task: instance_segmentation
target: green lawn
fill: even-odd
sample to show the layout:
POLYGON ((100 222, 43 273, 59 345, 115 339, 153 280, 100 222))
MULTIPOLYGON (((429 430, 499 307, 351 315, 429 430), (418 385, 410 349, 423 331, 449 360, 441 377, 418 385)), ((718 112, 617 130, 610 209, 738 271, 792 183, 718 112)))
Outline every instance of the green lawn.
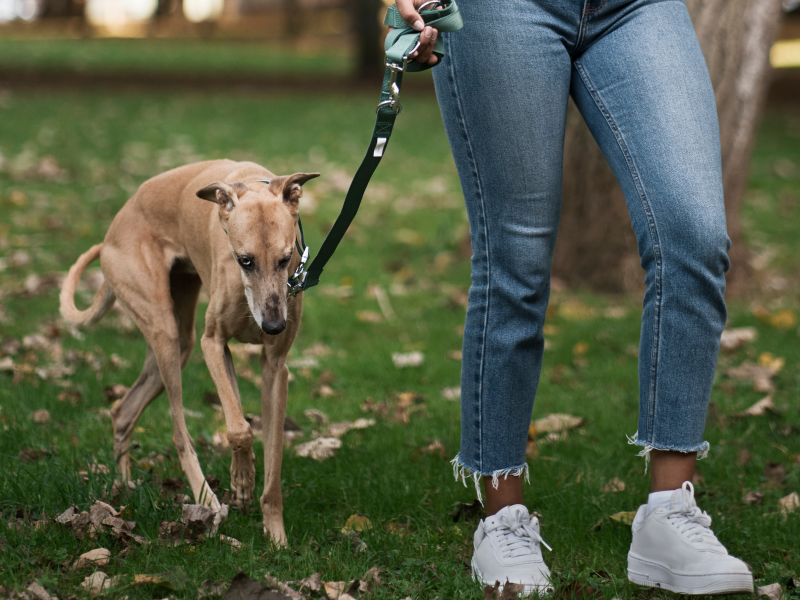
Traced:
POLYGON ((178 74, 188 76, 211 74, 234 76, 255 76, 264 75, 297 76, 320 75, 326 76, 347 74, 351 70, 352 62, 347 51, 331 49, 308 51, 298 51, 290 47, 277 45, 265 34, 264 41, 212 39, 207 40, 177 39, 28 39, 0 38, 0 69, 31 70, 48 72, 158 74, 178 74))
MULTIPOLYGON (((456 503, 473 501, 474 490, 454 483, 448 460, 458 452, 459 404, 443 397, 442 389, 459 385, 460 362, 450 354, 460 349, 469 266, 460 249, 467 228, 456 175, 433 97, 408 95, 389 150, 355 224, 317 288, 306 294, 304 321, 291 358, 301 358, 325 345, 317 366, 294 367, 287 412, 310 438, 316 426, 303 412, 316 407, 337 422, 375 416, 376 426, 345 434, 339 454, 320 463, 285 451, 282 483, 289 548, 273 549, 261 538, 260 512, 232 513, 221 532, 245 543, 237 553, 217 539, 172 548, 158 542, 159 522, 177 520, 181 511, 159 495, 163 477, 183 477, 173 448, 166 398, 158 398, 144 414, 135 435, 133 474, 144 483, 113 506, 127 505, 126 516, 152 544, 128 547, 106 533, 81 540, 52 521, 37 528, 32 521, 53 517, 73 504, 84 510, 113 487, 112 435, 103 388, 119 383, 130 385, 138 374, 146 345, 137 331, 127 331, 113 313, 78 339, 58 325, 57 290, 29 293, 36 286, 30 275, 65 271, 80 253, 101 240, 114 215, 141 181, 168 168, 194 160, 225 157, 257 160, 277 173, 319 170, 324 176, 308 184, 303 222, 312 251, 318 248, 370 137, 375 103, 373 96, 326 96, 324 111, 317 97, 270 98, 64 92, 57 95, 17 92, 0 96, 0 275, 0 343, 41 331, 57 334, 65 352, 81 351, 74 374, 43 380, 34 370, 50 363, 47 352, 21 349, 11 358, 20 367, 16 375, 0 371, 0 509, 4 521, 23 517, 21 529, 0 526, 0 586, 21 588, 35 579, 60 598, 86 597, 79 584, 91 571, 63 567, 81 553, 100 546, 111 550, 113 560, 102 570, 120 578, 110 597, 195 599, 202 581, 228 582, 240 569, 258 579, 266 572, 293 582, 319 571, 325 581, 353 580, 375 565, 385 571, 373 598, 427 600, 483 597, 467 570, 476 519, 455 523, 450 516, 456 503), (366 398, 393 403, 405 391, 422 395, 407 424, 361 411, 366 398), (181 567, 188 579, 174 590, 132 583, 135 575, 160 573, 181 567), (339 530, 355 512, 371 521, 361 550, 339 530), (385 289, 397 320, 365 323, 363 311, 382 314, 369 286, 385 289), (401 370, 392 365, 393 352, 423 351, 424 365, 401 370), (20 461, 23 447, 47 451, 41 460, 20 461), (112 473, 80 475, 94 461, 112 467, 112 473), (51 422, 39 425, 28 417, 39 408, 49 410, 51 422), (445 455, 420 451, 437 439, 445 455), (327 398, 317 393, 324 381, 337 395, 327 398), (73 402, 58 399, 64 390, 79 392, 73 402)), ((721 358, 707 434, 713 452, 700 466, 699 503, 714 517, 715 531, 731 552, 748 561, 762 586, 800 575, 800 513, 779 517, 777 500, 800 490, 800 413, 800 372, 797 323, 780 330, 753 316, 753 306, 797 311, 800 174, 800 122, 795 115, 773 114, 764 121, 753 168, 751 199, 745 210, 747 234, 776 283, 758 298, 731 304, 730 326, 756 326, 759 339, 721 358), (727 418, 764 397, 748 383, 729 379, 723 371, 766 352, 785 359, 773 397, 779 413, 739 420, 727 418), (765 477, 765 460, 781 464, 787 473, 783 483, 765 477), (765 493, 763 506, 745 505, 741 497, 752 490, 765 493), (752 455, 748 464, 736 460, 744 448, 752 455)), ((630 528, 608 519, 593 529, 602 517, 638 508, 649 488, 643 462, 624 438, 637 430, 636 353, 640 300, 563 292, 554 294, 545 365, 533 418, 560 411, 586 418, 584 426, 555 441, 540 440, 527 491, 527 505, 542 514, 543 537, 554 549, 545 556, 560 581, 594 583, 606 598, 669 597, 630 586, 624 576, 630 528), (605 493, 600 489, 615 476, 626 482, 625 492, 605 493)), ((222 424, 203 396, 215 389, 198 348, 184 371, 184 405, 200 415, 187 417, 191 434, 210 440, 222 424)), ((196 444, 203 468, 228 488, 229 455, 208 444, 196 444)), ((240 376, 244 411, 259 413, 259 390, 240 376)), ((259 447, 256 456, 259 496, 263 458, 259 447)), ((201 303, 197 327, 201 330, 205 305, 201 303)))

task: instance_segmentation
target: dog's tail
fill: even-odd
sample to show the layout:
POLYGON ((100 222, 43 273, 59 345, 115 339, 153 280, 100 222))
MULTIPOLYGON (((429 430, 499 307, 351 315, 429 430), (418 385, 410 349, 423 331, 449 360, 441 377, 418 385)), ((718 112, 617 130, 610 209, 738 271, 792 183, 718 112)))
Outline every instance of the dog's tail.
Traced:
POLYGON ((99 257, 103 243, 94 246, 80 256, 74 265, 70 268, 69 272, 62 285, 60 296, 60 313, 67 322, 80 326, 89 326, 100 320, 112 307, 116 297, 106 280, 97 292, 91 306, 87 309, 82 311, 75 306, 74 297, 81 276, 89 264, 99 257))

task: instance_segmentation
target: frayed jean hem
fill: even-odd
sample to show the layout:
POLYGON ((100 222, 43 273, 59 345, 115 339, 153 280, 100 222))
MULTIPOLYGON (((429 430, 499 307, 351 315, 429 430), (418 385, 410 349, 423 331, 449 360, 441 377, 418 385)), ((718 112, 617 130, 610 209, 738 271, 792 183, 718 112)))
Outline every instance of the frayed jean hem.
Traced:
POLYGON ((512 467, 488 472, 483 472, 463 463, 459 454, 450 462, 453 466, 453 474, 456 481, 461 479, 465 487, 467 487, 467 477, 473 480, 478 501, 483 505, 480 483, 482 477, 492 477, 492 485, 494 489, 498 489, 499 485, 499 478, 507 479, 508 475, 515 476, 524 476, 524 480, 530 484, 529 473, 529 467, 527 463, 512 467))
POLYGON ((627 435, 628 444, 637 445, 643 448, 636 456, 645 457, 645 473, 646 475, 650 457, 651 450, 668 451, 673 451, 685 453, 697 453, 697 460, 701 460, 706 458, 710 450, 710 446, 709 442, 705 441, 698 445, 685 447, 667 446, 656 444, 639 439, 637 430, 633 437, 627 435))

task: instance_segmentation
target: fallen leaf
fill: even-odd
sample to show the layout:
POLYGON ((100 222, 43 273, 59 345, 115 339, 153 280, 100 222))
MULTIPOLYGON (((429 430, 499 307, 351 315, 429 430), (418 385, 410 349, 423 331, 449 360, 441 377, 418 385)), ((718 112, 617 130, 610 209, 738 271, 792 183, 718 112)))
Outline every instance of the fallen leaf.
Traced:
POLYGON ((779 509, 784 516, 795 511, 800 505, 800 496, 797 492, 793 492, 778 501, 779 509))
POLYGON ((121 384, 113 384, 115 385, 108 386, 103 389, 103 393, 105 398, 108 402, 112 402, 119 399, 123 398, 128 391, 130 391, 128 387, 121 384))
POLYGON ((321 437, 314 440, 299 445, 294 448, 298 456, 312 458, 316 460, 321 461, 332 457, 341 446, 342 442, 338 438, 332 437, 321 437))
POLYGON ((316 409, 305 409, 304 412, 305 417, 313 421, 318 424, 322 424, 327 423, 329 419, 328 415, 321 411, 316 409))
POLYGON ((84 579, 81 586, 93 596, 98 594, 111 587, 111 580, 107 574, 101 571, 97 571, 84 579))
POLYGON ((775 406, 771 395, 769 395, 757 402, 743 412, 732 415, 734 417, 739 418, 755 416, 762 416, 766 414, 770 411, 774 410, 775 406))
POLYGON ((272 576, 268 572, 264 574, 264 579, 269 587, 278 591, 295 600, 305 600, 308 598, 306 595, 291 588, 287 583, 283 582, 272 576))
POLYGON ((150 575, 148 574, 134 574, 134 581, 130 584, 134 586, 147 585, 154 585, 166 588, 171 590, 178 591, 183 589, 188 581, 188 577, 182 566, 177 566, 172 569, 163 573, 150 575))
POLYGON ((543 418, 533 421, 532 425, 536 435, 547 433, 556 433, 573 429, 579 427, 585 423, 585 418, 577 417, 567 414, 559 414, 550 414, 543 418))
POLYGON ((572 351, 575 356, 579 356, 583 355, 587 353, 589 349, 589 344, 584 341, 580 341, 573 347, 572 351))
POLYGON ((557 306, 557 312, 559 316, 569 321, 582 321, 591 319, 596 316, 596 311, 595 309, 584 304, 578 300, 568 300, 557 306))
POLYGON ((44 450, 27 447, 23 447, 20 451, 19 456, 19 460, 23 462, 28 462, 41 460, 41 459, 50 454, 48 451, 44 450))
POLYGON ((345 533, 349 531, 358 531, 360 532, 365 530, 371 528, 371 523, 367 517, 359 512, 349 517, 341 531, 345 533))
POLYGON ((765 596, 771 600, 782 600, 784 597, 783 590, 782 586, 778 583, 774 583, 769 585, 763 586, 757 588, 756 596, 760 598, 760 597, 765 596))
POLYGON ((758 365, 769 369, 775 373, 778 373, 785 365, 785 359, 781 357, 777 357, 769 352, 764 352, 759 355, 757 361, 758 365))
POLYGON ((621 523, 625 525, 631 525, 635 519, 636 511, 623 511, 610 515, 609 518, 614 521, 621 523))
POLYGON ((450 387, 442 389, 442 395, 445 400, 456 401, 460 400, 461 396, 461 387, 450 387))
POLYGON ((420 453, 425 454, 438 454, 442 458, 446 458, 446 452, 445 448, 443 444, 440 440, 435 440, 427 446, 420 448, 420 453))
POLYGON ((763 502, 765 494, 761 492, 749 492, 743 496, 743 501, 745 504, 756 505, 761 505, 763 502))
POLYGON ((62 402, 67 402, 73 405, 77 405, 82 399, 82 393, 78 390, 64 390, 58 394, 57 399, 62 402))
POLYGON ((379 323, 383 321, 383 316, 377 312, 365 310, 357 312, 357 319, 362 322, 369 323, 379 323))
POLYGON ((233 579, 230 586, 224 595, 224 600, 293 600, 284 594, 272 590, 266 585, 252 578, 240 571, 233 579))
POLYGON ((780 483, 784 483, 786 476, 786 469, 781 463, 774 463, 770 461, 766 461, 765 464, 764 474, 767 479, 780 483))
POLYGON ((302 580, 298 583, 301 592, 305 588, 307 588, 313 592, 318 592, 322 591, 321 579, 321 575, 317 572, 306 578, 302 580))
POLYGON ((727 369, 725 374, 734 379, 745 381, 752 381, 754 391, 765 392, 771 392, 774 388, 772 380, 777 371, 768 366, 761 366, 745 360, 740 366, 727 369))
POLYGON ((737 349, 749 342, 756 340, 758 335, 757 329, 753 327, 742 327, 740 328, 732 328, 724 330, 721 335, 720 345, 721 349, 729 352, 737 349))
POLYGON ((626 487, 625 482, 618 478, 619 477, 615 477, 608 482, 601 490, 602 492, 606 493, 621 492, 625 491, 626 487))
POLYGON ((80 556, 73 564, 71 568, 73 569, 77 569, 89 566, 93 567, 98 566, 106 566, 109 562, 111 555, 110 550, 103 548, 99 548, 80 555, 80 556))
POLYGON ((751 459, 751 454, 748 449, 744 448, 737 453, 737 465, 744 466, 750 463, 751 459))
POLYGON ((58 600, 58 596, 50 595, 45 588, 38 583, 39 582, 34 581, 25 589, 37 600, 58 600))
POLYGON ((328 385, 323 384, 313 391, 312 397, 319 397, 326 398, 335 397, 340 395, 328 385))
POLYGON ((223 596, 228 588, 228 584, 221 582, 214 582, 210 580, 203 580, 199 589, 198 590, 197 600, 203 600, 207 598, 218 598, 223 596))
POLYGON ((219 537, 220 542, 232 546, 236 550, 242 548, 243 544, 238 540, 234 538, 224 535, 220 534, 219 537))
POLYGON ((784 330, 792 328, 797 325, 797 316, 794 310, 787 308, 779 310, 773 313, 769 313, 766 309, 760 308, 752 312, 756 317, 774 328, 784 330))
POLYGON ((414 351, 409 353, 392 353, 392 360, 396 368, 418 367, 422 365, 424 361, 424 354, 418 351, 414 351))
POLYGON ((0 372, 15 372, 15 365, 13 359, 9 356, 0 359, 0 372))
POLYGON ((45 409, 39 409, 30 414, 29 417, 34 423, 39 424, 46 424, 51 421, 51 417, 49 411, 45 409))

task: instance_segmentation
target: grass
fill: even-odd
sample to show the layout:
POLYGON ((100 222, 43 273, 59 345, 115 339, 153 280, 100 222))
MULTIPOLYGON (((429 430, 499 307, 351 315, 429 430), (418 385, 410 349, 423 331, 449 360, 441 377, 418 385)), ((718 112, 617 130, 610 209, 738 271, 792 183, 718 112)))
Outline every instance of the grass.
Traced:
POLYGON ((299 51, 272 43, 249 40, 131 39, 36 39, 0 38, 0 69, 7 69, 51 72, 151 74, 194 76, 216 74, 230 76, 272 76, 345 75, 351 71, 352 61, 348 52, 338 49, 299 51))
MULTIPOLYGON (((0 586, 19 589, 34 578, 61 598, 86 596, 79 584, 90 573, 61 566, 92 547, 109 547, 114 558, 104 571, 122 581, 106 595, 130 598, 195 598, 202 580, 229 581, 240 569, 257 578, 267 571, 283 580, 297 580, 319 571, 325 581, 353 580, 375 565, 388 572, 373 598, 453 599, 482 597, 467 571, 475 520, 452 522, 453 505, 474 500, 474 490, 453 482, 448 460, 458 451, 459 415, 458 403, 443 399, 442 388, 458 386, 460 365, 450 354, 460 349, 464 309, 458 300, 469 284, 469 266, 460 249, 467 228, 457 178, 433 97, 411 95, 355 226, 323 277, 323 285, 306 295, 302 329, 292 353, 295 359, 319 342, 332 350, 315 368, 294 368, 287 411, 310 437, 314 426, 303 410, 317 407, 337 422, 366 416, 359 407, 368 398, 393 401, 403 391, 423 395, 425 408, 411 415, 408 426, 380 416, 375 427, 346 434, 338 455, 320 463, 285 451, 282 478, 289 549, 274 549, 261 538, 259 511, 232 514, 221 531, 245 543, 237 553, 217 540, 169 548, 157 542, 159 522, 176 520, 181 510, 160 497, 159 479, 182 476, 172 443, 166 398, 158 398, 143 415, 134 438, 134 476, 144 483, 122 500, 150 545, 125 547, 106 534, 81 540, 56 524, 17 531, 0 526, 0 586), (176 590, 131 585, 134 575, 165 572, 181 567, 188 581, 176 590), (381 312, 368 290, 373 284, 387 290, 398 320, 368 323, 358 319, 359 311, 381 312), (339 532, 349 515, 366 514, 374 527, 360 535, 367 548, 360 552, 339 532), (399 370, 392 365, 392 352, 423 351, 422 367, 399 370), (314 391, 329 378, 336 397, 317 397, 314 391), (436 439, 445 446, 444 456, 419 451, 436 439)), ((374 97, 326 96, 324 111, 316 97, 273 98, 69 92, 58 95, 19 93, 0 97, 0 208, 0 286, 4 292, 0 337, 19 339, 57 322, 57 290, 25 294, 30 275, 65 271, 79 254, 102 239, 113 216, 143 179, 176 165, 203 158, 253 159, 280 173, 320 170, 324 177, 308 184, 304 223, 313 252, 337 213, 347 183, 362 155, 371 131, 374 97), (44 156, 54 157, 58 167, 41 168, 44 156)), ((636 509, 649 491, 642 461, 624 439, 637 428, 636 350, 639 330, 639 300, 577 292, 554 293, 545 364, 533 417, 561 411, 586 418, 586 425, 562 440, 539 444, 539 457, 530 461, 532 485, 526 487, 526 504, 543 515, 543 537, 555 550, 545 558, 562 581, 594 582, 605 598, 671 597, 629 585, 624 574, 630 529, 611 520, 591 531, 601 517, 636 509), (614 476, 626 481, 625 493, 602 493, 599 489, 614 476)), ((700 505, 714 517, 716 532, 732 553, 749 562, 761 586, 800 574, 800 511, 784 519, 777 515, 777 500, 800 488, 800 414, 800 373, 797 326, 777 330, 754 316, 750 305, 733 302, 730 326, 756 326, 759 339, 722 358, 712 398, 718 416, 743 410, 762 397, 748 383, 729 380, 723 370, 767 351, 787 361, 776 378, 775 405, 789 405, 779 414, 740 420, 711 417, 707 431, 712 453, 701 465, 700 505), (781 485, 764 477, 765 460, 783 464, 788 475, 781 485), (740 499, 749 490, 766 493, 763 506, 746 506, 740 499), (742 467, 736 458, 746 448, 753 459, 742 467)), ((125 331, 112 314, 77 339, 61 328, 63 349, 94 353, 99 370, 84 361, 62 383, 82 396, 76 404, 57 400, 64 387, 31 374, 14 384, 10 374, 0 372, 0 510, 4 519, 53 517, 73 503, 83 510, 112 487, 114 473, 79 476, 94 461, 113 467, 111 430, 103 388, 118 383, 130 385, 138 374, 146 345, 138 332, 125 331), (49 452, 42 460, 21 462, 18 455, 25 446, 49 452), (28 418, 34 410, 48 409, 52 420, 41 426, 28 418), (131 363, 113 366, 112 353, 131 363)), ((800 146, 797 116, 777 113, 766 118, 756 150, 749 202, 744 211, 746 230, 773 282, 755 300, 771 311, 797 308, 797 259, 800 146)), ((184 405, 203 416, 189 418, 190 432, 209 441, 222 424, 203 396, 215 389, 198 349, 184 371, 184 405)), ((229 487, 229 455, 209 445, 197 444, 203 470, 229 487)), ((259 413, 260 391, 240 376, 244 412, 259 413)), ((13 360, 36 367, 48 363, 44 353, 22 350, 13 360)), ((263 459, 258 447, 256 495, 260 495, 263 459)), ((196 326, 201 332, 205 305, 201 303, 196 326)))

